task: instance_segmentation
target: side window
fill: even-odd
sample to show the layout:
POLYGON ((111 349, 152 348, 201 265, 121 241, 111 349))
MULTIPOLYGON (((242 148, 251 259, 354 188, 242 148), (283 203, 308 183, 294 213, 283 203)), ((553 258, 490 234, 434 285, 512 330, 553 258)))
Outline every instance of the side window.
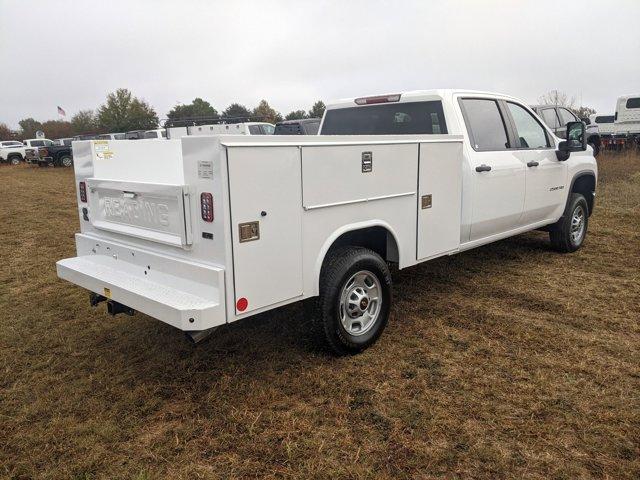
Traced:
POLYGON ((640 108, 640 97, 635 97, 637 98, 629 98, 626 103, 626 108, 629 109, 635 109, 640 108))
POLYGON ((548 108, 542 110, 541 115, 544 121, 550 128, 554 129, 559 128, 560 124, 554 108, 548 108))
POLYGON ((249 131, 250 135, 263 135, 262 130, 261 130, 259 125, 249 125, 249 131))
POLYGON ((465 121, 472 146, 477 151, 485 151, 506 150, 509 146, 508 139, 504 122, 496 101, 489 99, 462 99, 461 102, 464 112, 465 121))
POLYGON ((569 122, 571 122, 578 121, 577 117, 572 113, 568 110, 564 108, 558 108, 558 112, 560 116, 562 122, 562 126, 564 126, 569 122))
POLYGON ((32 147, 43 147, 44 145, 44 141, 43 141, 37 140, 39 141, 32 141, 31 144, 32 147))
POLYGON ((520 148, 529 148, 533 149, 540 148, 545 148, 550 146, 545 130, 539 123, 526 109, 519 105, 508 101, 507 105, 514 122, 518 139, 520 144, 520 148))

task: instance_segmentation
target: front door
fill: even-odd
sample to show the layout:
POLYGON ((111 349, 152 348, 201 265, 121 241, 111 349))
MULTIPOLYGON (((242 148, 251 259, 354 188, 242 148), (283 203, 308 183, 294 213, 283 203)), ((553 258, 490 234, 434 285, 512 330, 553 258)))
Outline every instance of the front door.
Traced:
POLYGON ((514 102, 506 102, 506 111, 513 128, 515 139, 514 154, 526 167, 526 190, 524 208, 520 224, 524 226, 554 218, 563 205, 565 196, 564 192, 567 174, 567 168, 565 162, 558 161, 555 152, 555 144, 550 135, 534 115, 522 105, 514 102))

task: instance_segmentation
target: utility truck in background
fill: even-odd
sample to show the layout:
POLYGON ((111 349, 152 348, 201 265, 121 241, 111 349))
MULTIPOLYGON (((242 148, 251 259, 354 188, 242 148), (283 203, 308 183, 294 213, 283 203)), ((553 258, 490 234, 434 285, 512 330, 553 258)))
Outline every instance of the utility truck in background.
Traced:
POLYGON ((625 140, 622 138, 616 138, 615 133, 614 114, 600 114, 596 113, 589 116, 590 124, 597 126, 601 141, 601 148, 610 150, 613 149, 620 149, 624 146, 625 140))
POLYGON ((625 95, 618 98, 616 103, 615 118, 614 122, 615 130, 615 138, 624 140, 627 146, 634 146, 640 148, 640 94, 634 94, 632 95, 625 95))
POLYGON ((454 254, 534 229, 548 230, 553 247, 562 252, 573 252, 583 245, 594 204, 597 168, 583 122, 568 122, 565 141, 557 138, 526 104, 511 96, 464 90, 433 90, 341 100, 328 104, 318 136, 250 136, 232 135, 190 136, 159 142, 86 141, 74 143, 74 162, 80 232, 76 236, 77 256, 57 261, 58 276, 89 290, 92 305, 105 301, 110 314, 142 312, 186 332, 194 342, 206 337, 217 327, 296 301, 303 301, 318 339, 336 354, 358 353, 375 342, 386 326, 392 303, 390 264, 402 269, 442 256, 454 254))

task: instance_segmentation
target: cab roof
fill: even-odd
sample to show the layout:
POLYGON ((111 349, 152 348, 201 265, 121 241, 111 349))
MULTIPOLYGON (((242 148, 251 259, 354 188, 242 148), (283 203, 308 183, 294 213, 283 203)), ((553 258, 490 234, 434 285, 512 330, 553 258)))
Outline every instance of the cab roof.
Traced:
POLYGON ((400 99, 396 103, 437 100, 449 100, 455 95, 461 94, 466 95, 491 96, 521 101, 509 95, 493 92, 465 89, 432 89, 430 90, 419 90, 390 92, 381 94, 365 95, 357 97, 339 99, 328 102, 326 108, 329 109, 344 108, 358 106, 367 106, 355 104, 356 99, 364 99, 372 97, 382 97, 387 96, 400 95, 400 99))

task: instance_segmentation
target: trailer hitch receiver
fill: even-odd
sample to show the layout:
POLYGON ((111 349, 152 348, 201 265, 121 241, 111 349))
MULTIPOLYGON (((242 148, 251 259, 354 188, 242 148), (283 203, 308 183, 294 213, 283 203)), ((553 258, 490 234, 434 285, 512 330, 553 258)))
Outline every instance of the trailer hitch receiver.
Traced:
POLYGON ((118 302, 111 300, 107 301, 107 312, 113 316, 123 313, 133 317, 135 311, 131 308, 118 302))

